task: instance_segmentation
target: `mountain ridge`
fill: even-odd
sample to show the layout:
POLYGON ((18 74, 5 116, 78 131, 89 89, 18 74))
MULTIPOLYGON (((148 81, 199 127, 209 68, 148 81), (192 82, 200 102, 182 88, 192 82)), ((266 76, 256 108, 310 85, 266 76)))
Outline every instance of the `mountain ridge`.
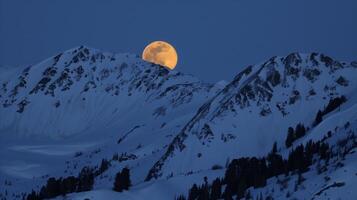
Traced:
MULTIPOLYGON (((333 131, 333 136, 329 140, 332 145, 349 133, 343 129, 345 124, 350 123, 349 131, 355 131, 357 114, 354 110, 357 104, 356 62, 346 63, 335 60, 325 55, 316 53, 305 54, 295 53, 279 57, 275 56, 260 64, 248 66, 236 75, 231 81, 212 84, 203 82, 192 76, 169 70, 161 66, 146 62, 136 55, 105 52, 88 47, 80 46, 60 53, 37 64, 23 68, 1 68, 0 83, 0 154, 4 159, 0 163, 0 182, 12 182, 15 187, 6 184, 0 191, 1 195, 5 194, 5 190, 14 194, 29 193, 30 189, 40 188, 45 185, 47 176, 59 177, 68 177, 80 173, 80 169, 89 168, 98 169, 105 159, 110 166, 95 178, 94 192, 78 193, 79 197, 99 193, 112 187, 114 175, 124 167, 130 168, 134 193, 115 194, 124 199, 129 194, 139 199, 160 188, 166 188, 165 183, 169 184, 168 193, 157 193, 158 198, 172 198, 187 191, 193 183, 200 183, 207 175, 209 181, 222 176, 224 168, 232 159, 250 156, 261 157, 267 155, 276 141, 277 147, 284 157, 299 144, 305 144, 311 139, 315 141, 322 140, 328 131, 333 131), (300 138, 294 139, 292 147, 284 146, 289 127, 297 127, 298 123, 306 128, 306 135, 300 138), (323 111, 333 99, 345 97, 347 101, 320 117, 321 122, 316 122, 318 111, 323 111)), ((348 163, 353 163, 352 157, 347 159, 348 163)))
MULTIPOLYGON (((241 108, 246 106, 247 102, 249 107, 249 99, 255 99, 255 95, 259 97, 257 104, 261 104, 266 100, 269 102, 273 95, 272 92, 274 87, 281 83, 284 87, 288 87, 289 84, 286 80, 286 76, 292 76, 292 79, 297 79, 300 71, 305 78, 312 83, 314 83, 316 76, 320 76, 319 64, 323 63, 322 67, 326 67, 332 74, 336 70, 346 67, 354 69, 355 67, 351 67, 346 64, 342 64, 322 54, 313 53, 309 55, 303 55, 294 53, 284 57, 279 58, 283 64, 284 72, 280 73, 273 67, 277 62, 277 57, 273 57, 263 64, 257 66, 249 66, 235 77, 233 81, 229 84, 219 93, 201 107, 195 117, 187 124, 170 145, 165 155, 153 167, 146 178, 149 180, 153 177, 157 177, 157 171, 161 169, 163 162, 170 157, 175 149, 180 153, 185 147, 183 140, 189 135, 185 132, 190 132, 195 123, 207 126, 206 122, 197 122, 201 117, 213 113, 207 117, 207 123, 208 123, 221 114, 230 108, 235 112, 235 108, 233 108, 231 99, 235 97, 236 104, 241 108), (211 105, 218 96, 225 93, 232 93, 229 97, 223 95, 223 100, 217 100, 218 107, 214 111, 210 112, 211 105), (256 77, 262 70, 271 68, 265 76, 267 82, 261 81, 260 77, 256 77), (304 59, 307 65, 299 68, 293 68, 300 65, 304 59), (257 82, 255 86, 250 86, 249 83, 253 81, 257 82), (253 87, 255 87, 257 93, 251 92, 253 87), (244 80, 243 76, 253 74, 244 80), (309 66, 306 61, 310 61, 312 65, 309 66), (314 58, 319 57, 319 62, 314 58), (229 92, 230 90, 236 91, 238 92, 229 92), (239 83, 242 79, 243 83, 239 83), (254 67, 257 69, 251 69, 254 67)), ((263 107, 260 113, 262 115, 271 113, 270 107, 263 107)), ((289 98, 289 104, 294 104, 296 100, 296 96, 289 98)), ((200 138, 210 138, 205 130, 203 136, 197 136, 200 138)), ((292 93, 297 92, 295 95, 299 95, 300 91, 294 89, 292 93)), ((348 87, 343 83, 337 83, 342 87, 348 87)), ((286 115, 285 111, 282 109, 282 115, 286 115)), ((213 135, 212 131, 209 131, 209 134, 213 135)), ((343 76, 340 76, 342 82, 343 76)), ((285 99, 285 104, 288 102, 285 99)), ((194 131, 199 132, 199 130, 194 131)))
POLYGON ((193 91, 200 90, 208 90, 212 88, 212 85, 203 83, 191 76, 181 74, 180 72, 170 71, 163 67, 145 62, 136 56, 127 54, 120 54, 104 53, 94 49, 89 49, 80 45, 80 47, 71 49, 48 59, 36 65, 25 68, 19 76, 17 81, 11 80, 5 80, 2 84, 1 103, 4 110, 14 108, 13 104, 17 104, 16 112, 21 113, 26 111, 26 107, 31 106, 31 101, 38 102, 38 100, 31 100, 37 95, 47 99, 52 103, 54 107, 60 108, 64 101, 76 100, 80 106, 87 106, 80 102, 80 97, 84 101, 90 97, 96 98, 93 93, 99 93, 100 96, 104 95, 111 96, 106 98, 113 99, 115 95, 119 98, 131 98, 130 95, 136 95, 145 94, 142 101, 148 102, 162 99, 165 95, 172 97, 167 100, 171 101, 171 108, 190 101, 193 97, 193 91), (66 97, 67 93, 72 93, 70 97, 66 97))

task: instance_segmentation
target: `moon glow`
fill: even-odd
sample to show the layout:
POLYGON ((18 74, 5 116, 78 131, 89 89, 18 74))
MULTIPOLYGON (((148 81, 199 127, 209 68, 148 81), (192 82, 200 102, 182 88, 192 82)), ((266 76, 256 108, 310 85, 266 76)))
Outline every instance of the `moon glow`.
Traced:
POLYGON ((142 55, 142 59, 146 61, 161 65, 166 67, 172 70, 173 69, 175 68, 177 63, 178 59, 177 53, 174 47, 168 43, 163 41, 154 41, 145 47, 145 48, 142 55))

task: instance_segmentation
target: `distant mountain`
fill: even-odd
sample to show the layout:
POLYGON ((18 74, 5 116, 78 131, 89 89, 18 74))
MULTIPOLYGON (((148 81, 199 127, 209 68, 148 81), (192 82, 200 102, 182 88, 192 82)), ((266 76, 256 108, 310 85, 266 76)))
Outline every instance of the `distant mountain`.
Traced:
MULTIPOLYGON (((350 189, 357 183, 356 168, 357 94, 357 63, 339 62, 325 55, 316 53, 306 54, 294 53, 284 57, 274 57, 263 63, 248 67, 238 74, 231 82, 205 83, 194 77, 147 62, 135 55, 109 53, 84 46, 80 46, 61 53, 38 64, 26 67, 0 67, 0 163, 0 199, 25 199, 32 190, 34 195, 50 198, 67 193, 68 199, 143 199, 149 196, 155 199, 173 199, 179 195, 187 196, 192 185, 200 185, 212 196, 213 187, 219 185, 229 189, 236 179, 242 179, 237 171, 237 176, 231 175, 233 167, 240 168, 250 162, 263 158, 267 165, 258 185, 246 181, 243 191, 245 198, 248 192, 255 199, 261 196, 277 199, 295 198, 300 199, 320 199, 331 198, 354 199, 357 193, 350 189), (295 172, 294 161, 300 156, 291 156, 301 145, 310 147, 310 143, 319 143, 318 151, 306 149, 302 155, 311 154, 303 171, 295 172), (112 190, 117 174, 125 167, 130 170, 131 187, 128 191, 119 193, 112 190), (284 165, 287 169, 271 172, 270 161, 274 142, 275 146, 274 153, 287 160, 284 165), (321 157, 322 152, 329 152, 329 162, 321 173, 321 166, 326 157, 321 157), (93 177, 93 185, 78 185, 80 181, 89 177, 93 177), (293 183, 299 175, 299 187, 291 188, 293 183), (58 189, 64 185, 73 185, 72 189, 58 189), (282 180, 289 186, 279 189, 282 180), (320 145, 327 145, 328 149, 320 150, 320 145), (218 177, 221 181, 211 182, 218 177), (233 183, 226 177, 233 177, 233 183)), ((242 197, 242 191, 238 192, 233 189, 230 194, 223 190, 220 198, 242 197)))

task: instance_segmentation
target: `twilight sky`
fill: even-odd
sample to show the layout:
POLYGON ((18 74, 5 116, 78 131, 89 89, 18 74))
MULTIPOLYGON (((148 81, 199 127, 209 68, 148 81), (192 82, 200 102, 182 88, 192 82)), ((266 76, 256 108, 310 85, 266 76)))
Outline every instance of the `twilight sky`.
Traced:
POLYGON ((286 55, 292 52, 322 52, 340 60, 350 61, 357 60, 357 0, 352 0, 0 0, 0 65, 23 65, 34 64, 57 53, 82 44, 99 49, 116 52, 128 52, 141 55, 145 45, 155 40, 164 40, 175 46, 179 55, 179 61, 176 70, 192 74, 206 81, 218 81, 222 79, 229 80, 245 66, 258 63, 276 55, 286 55))

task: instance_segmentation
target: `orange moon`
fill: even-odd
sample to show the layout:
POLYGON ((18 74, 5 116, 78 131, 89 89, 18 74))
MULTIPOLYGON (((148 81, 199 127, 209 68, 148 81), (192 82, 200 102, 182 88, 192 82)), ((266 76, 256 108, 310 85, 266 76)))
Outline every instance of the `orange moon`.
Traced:
POLYGON ((155 41, 146 46, 142 54, 142 59, 146 61, 161 65, 166 67, 172 70, 176 67, 178 59, 178 56, 176 51, 174 47, 168 43, 163 41, 155 41))

